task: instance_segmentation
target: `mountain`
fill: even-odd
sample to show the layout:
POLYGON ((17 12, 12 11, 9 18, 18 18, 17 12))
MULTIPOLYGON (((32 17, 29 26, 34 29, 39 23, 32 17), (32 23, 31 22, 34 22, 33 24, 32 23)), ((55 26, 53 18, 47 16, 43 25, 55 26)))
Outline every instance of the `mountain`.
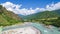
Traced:
POLYGON ((3 8, 1 4, 0 6, 0 26, 7 26, 12 25, 17 23, 21 23, 22 22, 22 18, 20 17, 16 14, 11 11, 6 10, 6 8, 4 6, 3 8))
POLYGON ((60 15, 60 9, 56 10, 53 10, 60 15))
POLYGON ((49 18, 60 17, 60 8, 59 10, 47 11, 45 11, 33 14, 25 16, 25 17, 22 18, 27 19, 42 19, 49 18))
POLYGON ((50 11, 44 11, 37 13, 25 16, 23 16, 21 17, 25 20, 23 21, 31 22, 35 22, 42 23, 46 25, 52 25, 58 27, 60 27, 60 9, 56 10, 50 11))
POLYGON ((18 14, 18 16, 20 16, 23 20, 25 16, 26 17, 25 15, 18 14))

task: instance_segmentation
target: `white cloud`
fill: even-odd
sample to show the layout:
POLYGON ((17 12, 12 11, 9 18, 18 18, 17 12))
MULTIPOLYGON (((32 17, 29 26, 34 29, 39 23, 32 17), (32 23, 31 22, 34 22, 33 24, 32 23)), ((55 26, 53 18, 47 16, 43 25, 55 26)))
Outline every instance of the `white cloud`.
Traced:
POLYGON ((17 14, 27 15, 35 13, 42 11, 49 10, 49 11, 53 10, 60 9, 60 2, 56 3, 57 4, 52 3, 51 5, 46 5, 46 8, 36 8, 33 10, 32 8, 28 9, 24 8, 20 9, 22 5, 23 4, 18 5, 20 4, 14 4, 10 2, 8 2, 0 4, 3 5, 5 7, 7 8, 5 9, 12 11, 17 14))
POLYGON ((47 5, 46 8, 46 10, 51 10, 49 11, 54 10, 60 9, 60 2, 57 3, 56 4, 52 3, 51 5, 47 5))
POLYGON ((3 5, 5 7, 7 8, 5 9, 12 11, 17 14, 27 15, 35 13, 36 12, 32 9, 29 9, 29 10, 25 8, 21 9, 20 9, 22 5, 20 4, 21 5, 10 3, 12 2, 8 2, 0 4, 3 5))

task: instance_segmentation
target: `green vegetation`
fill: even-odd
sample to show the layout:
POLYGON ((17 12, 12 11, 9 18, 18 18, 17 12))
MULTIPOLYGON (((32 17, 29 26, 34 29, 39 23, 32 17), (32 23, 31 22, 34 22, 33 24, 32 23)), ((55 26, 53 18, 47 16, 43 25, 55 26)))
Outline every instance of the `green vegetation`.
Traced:
POLYGON ((60 27, 60 17, 57 17, 59 18, 52 21, 55 23, 51 24, 57 27, 60 27))
POLYGON ((41 12, 34 14, 28 15, 25 17, 23 18, 26 19, 43 19, 50 18, 59 17, 60 15, 60 14, 56 13, 59 11, 43 11, 45 12, 41 12))
POLYGON ((37 22, 42 23, 48 25, 53 25, 57 27, 60 27, 60 10, 56 10, 52 11, 47 11, 41 12, 34 14, 28 15, 22 18, 24 18, 24 21, 33 22, 37 22))
POLYGON ((23 19, 16 14, 11 11, 7 11, 6 8, 5 8, 0 5, 0 26, 8 26, 19 23, 26 22, 26 21, 29 22, 37 22, 42 23, 48 25, 53 25, 57 27, 60 27, 60 10, 48 11, 41 12, 34 14, 28 15, 23 17, 23 19))
POLYGON ((0 5, 0 26, 7 26, 12 25, 18 23, 22 23, 22 19, 16 14, 15 14, 11 11, 7 11, 6 8, 5 8, 0 5))

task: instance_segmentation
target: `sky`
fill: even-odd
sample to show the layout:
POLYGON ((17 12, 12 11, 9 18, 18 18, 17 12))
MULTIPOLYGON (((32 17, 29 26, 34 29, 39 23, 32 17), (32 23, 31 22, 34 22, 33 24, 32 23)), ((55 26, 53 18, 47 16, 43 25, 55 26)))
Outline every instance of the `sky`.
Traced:
POLYGON ((47 10, 51 11, 52 10, 60 9, 60 0, 0 0, 0 4, 4 6, 3 7, 7 8, 6 9, 11 11, 15 13, 15 14, 28 15, 32 14, 43 11, 47 10))

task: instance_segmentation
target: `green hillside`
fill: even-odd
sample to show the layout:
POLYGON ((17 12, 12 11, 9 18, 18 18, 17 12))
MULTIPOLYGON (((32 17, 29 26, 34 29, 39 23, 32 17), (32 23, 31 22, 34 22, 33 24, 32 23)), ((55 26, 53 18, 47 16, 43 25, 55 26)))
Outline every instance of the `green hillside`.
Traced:
POLYGON ((0 5, 0 26, 7 26, 12 25, 17 23, 21 23, 22 21, 22 20, 18 15, 13 13, 13 12, 5 10, 7 9, 5 8, 0 5))
POLYGON ((28 15, 25 17, 23 18, 28 19, 43 19, 48 18, 59 17, 60 15, 58 11, 43 11, 45 12, 41 12, 34 14, 28 15))
POLYGON ((53 25, 59 27, 60 27, 60 10, 56 10, 52 11, 45 11, 34 14, 28 15, 22 18, 24 18, 24 21, 33 22, 37 22, 42 23, 48 25, 53 25))

